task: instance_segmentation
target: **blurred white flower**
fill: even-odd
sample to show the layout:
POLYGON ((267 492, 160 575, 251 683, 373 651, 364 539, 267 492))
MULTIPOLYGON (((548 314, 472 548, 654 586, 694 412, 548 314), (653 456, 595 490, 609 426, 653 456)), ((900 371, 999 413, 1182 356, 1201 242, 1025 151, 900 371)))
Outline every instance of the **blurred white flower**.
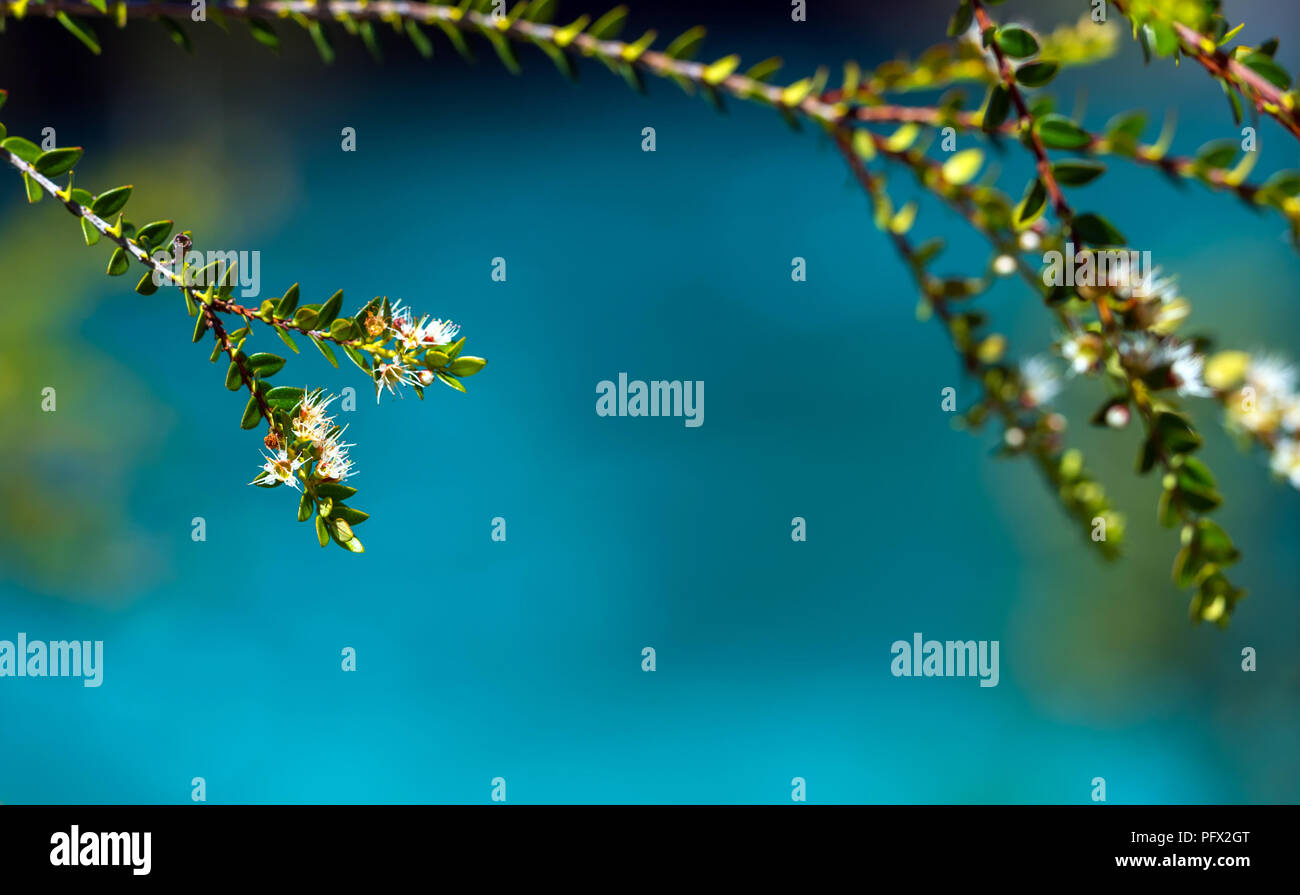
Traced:
POLYGON ((1278 442, 1271 459, 1271 468, 1277 474, 1286 478, 1295 488, 1300 488, 1300 442, 1290 439, 1284 439, 1278 442))
POLYGON ((1060 344, 1061 353, 1068 363, 1072 374, 1082 374, 1098 369, 1104 352, 1104 343, 1101 337, 1095 333, 1087 332, 1079 332, 1068 336, 1060 344))
POLYGON ((1053 366, 1045 357, 1036 356, 1026 360, 1021 366, 1022 396, 1032 406, 1037 406, 1048 402, 1060 392, 1062 386, 1060 378, 1053 366))
POLYGON ((1283 358, 1275 355, 1252 356, 1246 374, 1246 381, 1262 396, 1267 396, 1279 399, 1294 392, 1297 376, 1296 369, 1283 358))
POLYGON ((1186 396, 1208 397, 1213 395, 1213 391, 1203 382, 1205 359, 1203 355, 1196 354, 1192 344, 1188 343, 1176 347, 1169 356, 1171 363, 1170 375, 1178 394, 1186 396))

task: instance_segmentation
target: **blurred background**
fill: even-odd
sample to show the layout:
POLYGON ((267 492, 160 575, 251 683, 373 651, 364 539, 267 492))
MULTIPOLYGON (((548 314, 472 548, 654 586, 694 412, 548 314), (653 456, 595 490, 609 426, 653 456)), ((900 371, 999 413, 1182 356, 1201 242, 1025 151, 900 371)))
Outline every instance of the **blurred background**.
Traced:
MULTIPOLYGON (((277 381, 359 392, 351 427, 366 555, 319 549, 288 492, 253 489, 261 439, 237 427, 244 399, 227 392, 175 294, 139 295, 53 202, 27 207, 17 176, 0 190, 0 638, 104 640, 104 686, 90 690, 74 679, 0 679, 0 802, 190 802, 191 778, 205 777, 209 802, 486 802, 499 775, 512 802, 787 802, 796 775, 814 802, 1086 802, 1099 775, 1111 802, 1293 802, 1300 798, 1298 622, 1300 493, 1271 483, 1264 457, 1237 452, 1208 403, 1192 407, 1228 501, 1217 517, 1246 553, 1232 578, 1250 591, 1227 631, 1192 626, 1168 572, 1178 537, 1154 522, 1157 483, 1131 474, 1139 436, 1085 425, 1101 398, 1097 382, 1075 381, 1059 400, 1077 444, 1129 519, 1127 556, 1111 566, 1097 558, 1028 463, 990 458, 998 433, 958 433, 938 407, 943 386, 973 398, 939 326, 914 320, 915 289, 831 145, 812 130, 792 134, 772 111, 732 101, 725 116, 661 81, 640 98, 596 63, 569 86, 538 51, 521 50, 524 76, 505 74, 484 43, 470 67, 436 34, 433 62, 385 31, 382 66, 340 31, 335 65, 323 66, 303 31, 284 26, 278 59, 242 28, 189 27, 196 51, 186 55, 155 22, 97 28, 105 51, 95 58, 53 22, 24 20, 0 35, 0 78, 8 133, 87 147, 76 182, 95 190, 132 182, 134 221, 173 217, 205 248, 261 251, 262 298, 300 281, 305 303, 343 288, 352 309, 379 293, 464 324, 468 352, 491 359, 464 396, 443 388, 376 406, 363 373, 330 367, 305 343, 277 381), (990 690, 967 678, 894 679, 889 644, 919 631, 929 638, 1001 641, 1001 683, 990 690), (595 416, 595 384, 618 375, 705 381, 705 423, 595 416), (791 282, 791 257, 807 258, 808 282, 791 282), (791 542, 793 516, 807 519, 808 542, 791 542), (57 413, 40 412, 44 387, 57 388, 57 413), (507 283, 489 279, 494 256, 508 261, 507 283), (657 128, 657 152, 640 151, 644 126, 657 128), (356 648, 358 671, 340 671, 342 648, 356 648), (340 151, 342 128, 355 127, 357 152, 340 151), (1258 671, 1240 670, 1244 647, 1258 650, 1258 671), (506 518, 507 542, 490 540, 494 516, 506 518), (657 671, 640 670, 644 646, 657 650, 657 671), (207 541, 191 541, 192 518, 206 520, 207 541)), ((1195 311, 1187 330, 1217 333, 1223 346, 1299 353, 1298 261, 1279 218, 1115 160, 1107 177, 1077 193, 1180 279, 1195 311)), ((633 4, 627 34, 709 27, 703 57, 786 58, 783 83, 853 58, 869 65, 940 42, 954 2, 857 3, 810 0, 806 23, 793 23, 785 1, 633 4)), ((1220 90, 1195 64, 1143 63, 1126 33, 1112 62, 1063 74, 1054 92, 1095 130, 1113 113, 1147 107, 1152 140, 1167 107, 1179 110, 1178 150, 1238 134, 1220 90)), ((1053 337, 1050 317, 1013 281, 982 300, 1018 357, 1042 351, 1053 337)), ((1282 34, 1279 63, 1300 72, 1294 3, 1229 0, 1247 43, 1282 34)), ((950 237, 943 272, 980 271, 987 251, 950 213, 926 203, 914 235, 950 237)), ((1043 29, 1078 18, 1089 2, 1010 2, 999 13, 1043 29)), ((1298 144, 1269 120, 1260 124, 1260 175, 1300 164, 1298 144)), ((1004 184, 1018 196, 1029 169, 1010 151, 1004 184)), ((250 346, 283 354, 278 338, 259 330, 250 346)), ((566 1, 560 18, 605 11, 566 1)))

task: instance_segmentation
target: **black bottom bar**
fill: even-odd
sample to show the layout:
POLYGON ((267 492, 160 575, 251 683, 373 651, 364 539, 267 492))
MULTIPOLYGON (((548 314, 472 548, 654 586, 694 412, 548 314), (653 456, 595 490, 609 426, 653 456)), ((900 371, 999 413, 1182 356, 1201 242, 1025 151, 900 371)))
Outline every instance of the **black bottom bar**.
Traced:
POLYGON ((485 805, 474 807, 400 806, 141 806, 6 807, 0 810, 0 866, 7 884, 17 879, 146 882, 293 880, 297 882, 400 881, 413 875, 487 874, 482 879, 605 879, 612 861, 620 877, 683 881, 699 875, 735 878, 803 873, 809 883, 846 866, 865 881, 876 875, 914 874, 917 880, 955 879, 1130 878, 1179 884, 1195 876, 1225 883, 1262 870, 1277 875, 1291 867, 1297 810, 1294 806, 1221 807, 1071 806, 978 807, 974 806, 587 807, 485 805))

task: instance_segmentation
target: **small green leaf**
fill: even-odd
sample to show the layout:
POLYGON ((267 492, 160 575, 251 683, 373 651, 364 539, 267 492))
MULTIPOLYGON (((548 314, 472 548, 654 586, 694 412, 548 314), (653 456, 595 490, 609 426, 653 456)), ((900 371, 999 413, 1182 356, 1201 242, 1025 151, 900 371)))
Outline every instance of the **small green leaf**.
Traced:
POLYGON ((305 389, 300 387, 284 386, 277 386, 268 390, 264 396, 268 404, 272 409, 289 411, 293 410, 304 397, 305 389))
POLYGON ((132 185, 128 185, 109 190, 99 195, 91 205, 91 212, 99 217, 107 219, 122 209, 127 202, 133 189, 132 185))
POLYGON ((472 356, 458 357, 448 368, 449 372, 456 376, 465 377, 473 376, 484 368, 487 362, 486 359, 472 356))
POLYGON ((338 362, 333 352, 327 344, 319 338, 314 335, 309 335, 310 340, 314 343, 323 356, 328 360, 333 367, 338 368, 338 362))
POLYGON ((369 514, 360 510, 340 504, 336 504, 333 511, 332 516, 347 522, 351 526, 355 526, 364 522, 369 518, 369 514))
POLYGON ((769 57, 753 66, 745 72, 745 77, 765 84, 783 65, 783 60, 779 57, 769 57))
POLYGON ((308 26, 309 33, 323 61, 328 65, 334 61, 335 53, 328 34, 318 21, 312 21, 308 26))
POLYGON ((1006 25, 997 30, 995 37, 996 42, 1003 52, 1010 56, 1021 58, 1031 56, 1039 51, 1039 45, 1037 39, 1029 31, 1014 25, 1006 25))
POLYGON ((262 418, 261 411, 255 396, 250 396, 243 413, 240 424, 242 429, 252 429, 258 426, 262 418))
POLYGON ((1081 186, 1091 182, 1103 174, 1106 170, 1105 164, 1091 160, 1073 159, 1054 163, 1052 167, 1053 175, 1060 184, 1070 186, 1081 186))
POLYGON ((72 147, 70 148, 58 148, 42 153, 33 164, 38 172, 48 177, 58 176, 70 170, 82 156, 84 150, 80 147, 72 147))
POLYGON ((1014 225, 1019 230, 1023 230, 1032 224, 1045 211, 1047 194, 1045 186, 1040 179, 1035 179, 1027 187, 1022 199, 1014 211, 1014 225))
POLYGON ((998 129, 1007 119, 1011 106, 1010 92, 1003 85, 997 85, 991 88, 987 101, 982 123, 982 129, 986 132, 992 132, 998 129))
POLYGON ((315 515, 315 526, 319 544, 323 549, 331 540, 329 531, 324 520, 320 515, 315 515))
POLYGON ((332 482, 325 482, 316 486, 316 491, 320 496, 330 498, 336 500, 345 500, 351 497, 357 493, 357 489, 343 484, 332 482))
POLYGON ((156 19, 168 33, 169 38, 178 46, 188 53, 193 51, 193 45, 188 35, 175 20, 164 17, 156 19))
POLYGON ((1290 87, 1291 80, 1289 74, 1269 56, 1259 52, 1248 54, 1241 62, 1270 83, 1284 91, 1290 87))
POLYGON ((372 369, 370 363, 360 351, 350 345, 343 345, 342 347, 345 353, 353 363, 366 373, 371 373, 372 369))
POLYGON ((1091 141, 1090 135, 1067 117, 1059 114, 1050 114, 1038 120, 1035 126, 1037 132, 1045 147, 1056 149, 1076 149, 1089 145, 1091 141))
POLYGON ((277 334, 281 339, 295 354, 299 353, 299 350, 287 331, 278 326, 273 326, 273 328, 277 334))
POLYGON ((663 53, 667 56, 674 59, 692 59, 702 43, 706 35, 706 29, 701 26, 695 26, 680 35, 670 43, 663 53))
POLYGON ((333 321, 329 327, 329 331, 331 338, 343 342, 349 341, 359 336, 359 328, 355 322, 350 318, 341 318, 333 321))
POLYGON ((405 23, 405 30, 409 38, 420 54, 425 58, 432 58, 433 54, 433 46, 431 42, 420 28, 416 20, 408 18, 405 23))
POLYGON ((1156 414, 1153 424, 1154 434, 1167 451, 1177 454, 1188 453, 1200 446, 1202 439, 1183 417, 1173 412, 1161 412, 1156 414))
POLYGON ((287 318, 293 313, 297 306, 299 298, 299 283, 294 283, 279 300, 276 305, 273 313, 276 318, 283 319, 287 318))
POLYGON ((943 164, 941 169, 944 180, 951 184, 962 185, 968 183, 976 177, 984 161, 984 152, 976 147, 957 152, 943 164))
POLYGON ((278 53, 280 48, 280 41, 269 22, 256 18, 251 18, 246 21, 254 39, 278 53))
POLYGON ((705 83, 714 86, 719 85, 738 69, 741 60, 740 56, 733 54, 719 59, 705 68, 702 76, 705 83))
POLYGON ((781 104, 787 107, 796 107, 812 92, 814 84, 812 78, 804 78, 789 85, 783 89, 780 98, 781 104))
POLYGON ((590 36, 599 40, 615 40, 625 22, 629 9, 625 6, 618 6, 600 17, 587 31, 590 36))
POLYGON ((436 371, 435 375, 441 381, 454 389, 463 393, 467 390, 457 379, 441 371, 436 371))
POLYGON ((37 146, 24 138, 17 136, 12 136, 0 141, 0 148, 7 150, 25 162, 32 163, 42 154, 42 150, 37 146))
POLYGON ((110 258, 107 269, 107 274, 111 276, 118 276, 126 273, 129 268, 130 257, 123 248, 117 247, 110 258))
POLYGON ((30 204, 34 204, 38 202, 42 199, 44 192, 40 184, 27 173, 23 171, 23 178, 27 197, 30 204))
POLYGON ((84 240, 87 246, 94 246, 100 240, 100 232, 84 217, 80 217, 79 220, 84 240))
POLYGON ((59 11, 55 16, 58 22, 96 55, 100 54, 101 50, 93 31, 87 26, 69 17, 66 13, 59 11))
POLYGON ((136 242, 145 247, 160 245, 165 241, 170 232, 174 222, 170 220, 150 222, 138 229, 134 238, 136 242))
POLYGON ((252 373, 260 378, 269 378, 282 369, 286 362, 285 358, 267 352, 259 352, 247 357, 247 363, 252 373))
POLYGON ((1232 139, 1223 139, 1209 142, 1201 147, 1196 154, 1196 160, 1203 165, 1210 168, 1224 168, 1231 164, 1238 154, 1240 145, 1239 141, 1232 139))
MULTIPOLYGON (((232 360, 228 367, 227 373, 225 379, 225 387, 231 391, 240 391, 243 386, 243 377, 238 361, 232 360)), ((236 358, 241 359, 244 357, 243 352, 236 352, 236 358)), ((205 317, 205 314, 201 314, 200 317, 205 317)))
POLYGON ((963 0, 950 21, 947 33, 949 37, 957 37, 965 33, 969 28, 973 19, 973 8, 969 0, 963 0))
POLYGON ((1295 197, 1300 196, 1300 171, 1292 170, 1283 170, 1272 175, 1264 184, 1264 189, 1289 197, 1295 197))
POLYGON ((151 295, 157 292, 158 287, 154 280, 154 271, 149 269, 141 278, 138 282, 135 288, 136 292, 142 295, 151 295))
POLYGON ((325 302, 317 313, 313 329, 324 330, 336 319, 342 306, 343 298, 343 290, 339 289, 325 302))
POLYGON ((488 39, 503 65, 513 74, 520 74, 521 67, 508 39, 501 33, 495 30, 484 29, 484 34, 488 39))
POLYGON ((1138 140, 1145 129, 1148 117, 1141 110, 1118 114, 1108 121, 1106 128, 1107 136, 1113 140, 1117 138, 1126 138, 1132 141, 1138 140))
POLYGON ((1224 530, 1209 518, 1197 519, 1196 539, 1202 554, 1210 561, 1221 567, 1233 564, 1240 558, 1240 553, 1224 530))
POLYGON ((1077 216, 1073 222, 1076 235, 1088 244, 1100 247, 1126 245, 1126 238, 1111 223, 1102 216, 1092 213, 1086 213, 1077 216))
POLYGON ((1140 449, 1136 465, 1137 474, 1144 475, 1152 470, 1158 457, 1158 446, 1153 438, 1147 438, 1143 443, 1140 449))
POLYGON ((1039 61, 1020 66, 1015 73, 1015 79, 1021 84, 1027 87, 1036 88, 1044 86, 1054 78, 1059 70, 1059 63, 1050 61, 1039 61))

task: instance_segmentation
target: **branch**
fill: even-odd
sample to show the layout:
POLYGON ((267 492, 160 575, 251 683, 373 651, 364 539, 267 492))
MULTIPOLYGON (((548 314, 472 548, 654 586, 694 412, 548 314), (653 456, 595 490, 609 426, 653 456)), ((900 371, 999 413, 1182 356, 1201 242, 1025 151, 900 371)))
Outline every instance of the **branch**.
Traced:
POLYGON ((1023 371, 1044 369, 1039 362, 1024 368, 1009 367, 1001 361, 1006 346, 1000 336, 975 337, 981 321, 977 315, 953 311, 950 302, 970 297, 975 291, 968 281, 939 281, 925 270, 935 252, 914 247, 894 215, 892 204, 881 179, 871 174, 845 131, 835 132, 835 143, 856 179, 876 208, 876 222, 887 234, 916 281, 924 301, 944 325, 953 344, 961 356, 964 372, 982 386, 984 398, 964 414, 968 424, 977 429, 990 411, 1002 420, 1005 428, 1002 451, 1011 456, 1027 453, 1032 456, 1055 496, 1109 560, 1119 555, 1124 527, 1123 517, 1114 511, 1102 486, 1085 471, 1082 454, 1076 450, 1063 450, 1061 443, 1066 420, 1058 414, 1045 412, 1042 405, 1051 395, 1036 391, 1048 385, 1023 371), (963 283, 959 296, 954 296, 950 283, 963 283))
MULTIPOLYGON (((1251 100, 1258 111, 1273 118, 1295 137, 1300 140, 1300 116, 1294 94, 1288 92, 1290 78, 1272 59, 1272 52, 1252 52, 1245 58, 1256 65, 1255 69, 1236 57, 1237 50, 1226 52, 1220 47, 1235 31, 1216 40, 1182 22, 1162 17, 1158 9, 1149 7, 1145 16, 1136 15, 1131 0, 1110 0, 1119 12, 1133 21, 1135 32, 1140 28, 1148 29, 1153 36, 1157 51, 1165 56, 1164 35, 1172 35, 1177 44, 1171 51, 1180 51, 1195 59, 1228 90, 1235 89, 1251 100)), ((1226 24, 1220 16, 1212 18, 1226 33, 1226 24)), ((1144 46, 1149 50, 1151 41, 1143 31, 1144 46)))
MULTIPOLYGON (((271 488, 287 485, 302 492, 298 514, 300 522, 313 518, 321 547, 332 541, 355 554, 365 550, 351 529, 369 515, 344 503, 357 489, 343 483, 353 472, 342 431, 324 411, 332 399, 298 387, 273 387, 268 380, 285 366, 285 358, 261 351, 248 357, 242 349, 254 321, 269 325, 296 352, 287 329, 306 334, 333 365, 338 365, 326 341, 339 345, 373 380, 377 395, 407 385, 423 398, 423 388, 436 380, 464 393, 461 379, 478 373, 487 361, 461 354, 466 339, 456 338, 459 328, 447 321, 412 318, 411 311, 391 306, 387 298, 375 298, 351 318, 339 318, 344 295, 341 290, 324 303, 298 307, 297 284, 277 300, 265 300, 256 312, 229 299, 234 285, 233 267, 222 269, 219 260, 197 272, 184 261, 192 242, 188 232, 177 234, 171 245, 181 263, 179 273, 158 259, 173 221, 156 221, 137 228, 123 215, 133 187, 123 186, 97 195, 73 186, 74 167, 83 155, 80 146, 43 151, 23 137, 9 136, 0 124, 0 160, 22 175, 30 203, 50 195, 79 221, 87 245, 106 239, 115 246, 108 268, 109 275, 124 275, 133 259, 147 269, 135 289, 150 295, 161 285, 174 286, 182 295, 189 314, 197 318, 192 341, 198 342, 210 328, 216 345, 211 357, 228 356, 227 389, 249 392, 240 427, 253 430, 265 420, 268 455, 254 484, 271 488), (221 315, 233 315, 248 325, 229 333, 221 315), (68 185, 61 188, 50 178, 68 173, 68 185)), ((0 90, 0 106, 8 97, 0 90)))

